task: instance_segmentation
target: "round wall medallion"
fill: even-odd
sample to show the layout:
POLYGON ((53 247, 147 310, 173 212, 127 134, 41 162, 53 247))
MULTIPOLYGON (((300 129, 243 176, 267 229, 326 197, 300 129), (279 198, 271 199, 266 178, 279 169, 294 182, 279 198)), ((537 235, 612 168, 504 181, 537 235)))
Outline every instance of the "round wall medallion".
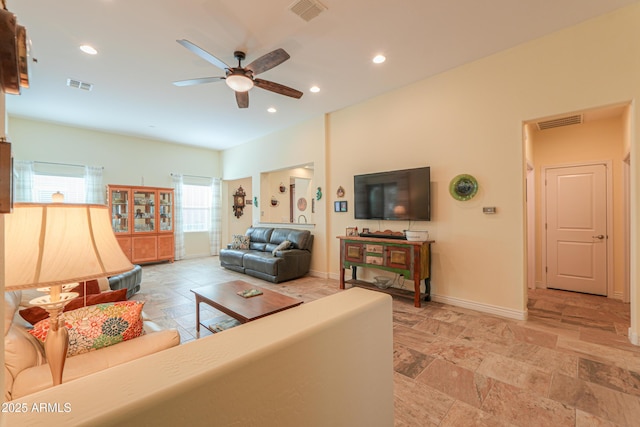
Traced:
POLYGON ((298 210, 303 211, 305 211, 307 207, 307 202, 305 198, 304 197, 298 199, 297 204, 298 210))
POLYGON ((450 193, 454 198, 461 201, 465 201, 473 198, 476 194, 478 190, 478 185, 477 181, 473 176, 466 174, 462 174, 453 178, 451 182, 449 187, 450 193))

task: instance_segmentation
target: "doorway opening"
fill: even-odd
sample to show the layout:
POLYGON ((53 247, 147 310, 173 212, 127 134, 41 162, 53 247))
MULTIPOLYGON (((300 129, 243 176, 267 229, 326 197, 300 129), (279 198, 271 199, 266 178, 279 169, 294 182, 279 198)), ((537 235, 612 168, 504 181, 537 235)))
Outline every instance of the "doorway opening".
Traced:
POLYGON ((523 126, 526 171, 527 289, 557 288, 601 295, 626 302, 630 300, 629 227, 630 200, 625 195, 629 187, 628 161, 630 148, 630 124, 631 104, 625 103, 616 105, 527 121, 523 126), (604 185, 597 201, 583 195, 595 185, 604 185), (596 178, 596 172, 590 169, 594 164, 604 172, 596 178), (598 286, 598 290, 580 285, 588 282, 598 286), (603 216, 596 225, 597 208, 603 216), (613 257, 613 253, 626 255, 613 257), (596 184, 595 179, 605 180, 596 184), (561 283, 570 283, 569 288, 561 283))

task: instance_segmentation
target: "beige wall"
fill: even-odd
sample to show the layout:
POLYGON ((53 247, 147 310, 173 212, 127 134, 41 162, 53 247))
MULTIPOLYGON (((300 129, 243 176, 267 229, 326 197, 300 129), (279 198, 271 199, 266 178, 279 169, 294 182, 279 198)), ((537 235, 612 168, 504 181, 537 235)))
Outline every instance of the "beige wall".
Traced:
POLYGON ((14 159, 54 162, 104 167, 103 178, 105 184, 140 185, 163 187, 172 187, 171 172, 201 176, 221 177, 222 173, 219 162, 220 155, 216 151, 193 147, 166 143, 158 141, 108 133, 10 117, 9 122, 9 138, 13 145, 14 159))
POLYGON ((544 167, 606 161, 611 161, 613 182, 613 231, 609 241, 613 243, 614 296, 622 298, 624 282, 624 227, 623 174, 622 165, 626 130, 624 118, 620 117, 588 122, 582 124, 532 132, 531 137, 536 177, 536 282, 544 285, 541 241, 544 230, 544 216, 541 210, 544 181, 544 167))

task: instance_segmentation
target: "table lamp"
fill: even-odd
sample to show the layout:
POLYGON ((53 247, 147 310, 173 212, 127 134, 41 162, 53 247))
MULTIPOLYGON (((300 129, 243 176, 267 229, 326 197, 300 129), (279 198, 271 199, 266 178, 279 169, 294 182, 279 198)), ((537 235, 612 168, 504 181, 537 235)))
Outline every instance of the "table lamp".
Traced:
POLYGON ((133 266, 122 251, 112 230, 108 207, 103 205, 69 204, 56 203, 50 204, 16 203, 12 213, 4 215, 5 256, 4 263, 5 268, 4 289, 10 291, 34 288, 48 292, 48 295, 32 300, 31 304, 40 306, 50 313, 50 326, 44 345, 47 358, 51 371, 54 385, 61 384, 68 345, 68 334, 62 315, 64 305, 79 294, 67 292, 64 285, 76 286, 80 282, 118 274, 131 270, 133 266))

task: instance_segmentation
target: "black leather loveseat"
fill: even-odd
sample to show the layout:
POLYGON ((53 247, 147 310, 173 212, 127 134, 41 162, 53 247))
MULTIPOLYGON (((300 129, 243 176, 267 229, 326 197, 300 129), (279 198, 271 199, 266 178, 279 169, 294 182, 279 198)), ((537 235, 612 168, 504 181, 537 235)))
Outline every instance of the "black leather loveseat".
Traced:
POLYGON ((242 249, 230 243, 226 249, 221 250, 219 258, 222 267, 246 274, 276 283, 297 278, 305 275, 310 270, 311 252, 313 241, 313 235, 307 230, 300 230, 284 228, 256 227, 250 227, 244 235, 249 237, 248 248, 242 249), (279 245, 286 245, 285 241, 290 242, 289 248, 281 250, 276 250, 279 245))

